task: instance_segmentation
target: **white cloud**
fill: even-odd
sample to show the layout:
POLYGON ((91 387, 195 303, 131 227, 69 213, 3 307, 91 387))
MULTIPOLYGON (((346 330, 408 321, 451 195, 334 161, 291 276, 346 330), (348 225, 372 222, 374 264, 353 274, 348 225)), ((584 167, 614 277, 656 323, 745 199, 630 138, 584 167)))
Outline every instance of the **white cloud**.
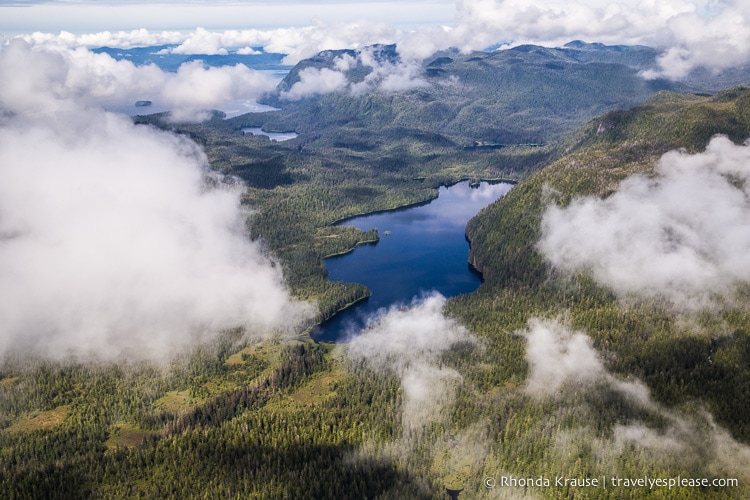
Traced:
POLYGON ((301 60, 313 56, 321 51, 361 47, 378 43, 393 43, 398 37, 398 31, 384 23, 358 22, 327 24, 319 22, 312 26, 283 28, 268 30, 249 29, 245 30, 210 31, 199 27, 188 34, 172 52, 182 54, 226 54, 229 49, 248 46, 261 46, 266 52, 273 53, 286 54, 285 64, 295 64, 301 60))
POLYGON ((360 91, 362 86, 369 88, 376 88, 381 91, 388 92, 396 92, 430 85, 422 78, 423 69, 421 64, 413 60, 404 59, 400 57, 398 61, 379 60, 372 49, 364 49, 358 52, 358 57, 363 65, 372 68, 371 73, 367 75, 359 88, 353 86, 354 93, 360 91))
POLYGON ((160 100, 173 110, 174 119, 186 119, 191 112, 208 109, 220 109, 231 101, 239 99, 252 99, 258 97, 262 92, 272 90, 275 82, 264 74, 239 63, 235 66, 209 67, 198 61, 182 64, 175 75, 169 75, 160 90, 160 100))
POLYGON ((118 61, 105 54, 96 54, 84 48, 68 49, 64 47, 34 46, 17 39, 0 49, 0 63, 5 70, 0 76, 0 107, 27 116, 40 113, 48 113, 51 108, 79 105, 107 107, 133 103, 137 100, 148 99, 170 107, 177 115, 186 118, 202 110, 219 108, 234 100, 255 98, 275 87, 275 81, 264 74, 241 65, 210 68, 197 61, 183 64, 176 73, 164 72, 154 65, 136 66, 128 61, 118 61))
POLYGON ((686 76, 693 67, 700 66, 715 69, 719 69, 748 64, 750 57, 750 3, 740 0, 717 3, 722 8, 709 19, 696 12, 688 12, 674 16, 667 21, 665 30, 660 30, 657 37, 657 44, 667 49, 659 59, 659 69, 644 75, 648 77, 661 76, 676 79, 686 76))
POLYGON ((57 34, 45 33, 37 31, 30 34, 21 35, 17 37, 33 45, 53 45, 71 48, 80 47, 101 47, 105 46, 114 48, 129 49, 135 47, 142 47, 182 43, 186 37, 183 33, 175 31, 169 31, 153 32, 142 28, 133 30, 112 32, 108 31, 76 35, 67 31, 61 31, 57 34))
MULTIPOLYGON (((0 317, 0 353, 26 350, 50 357, 75 356, 162 358, 228 327, 243 326, 260 335, 289 326, 305 312, 305 307, 289 299, 280 270, 244 232, 246 213, 240 206, 241 189, 215 177, 209 182, 206 157, 194 143, 180 137, 133 124, 127 118, 103 111, 91 103, 128 94, 131 85, 148 87, 165 82, 162 72, 150 67, 138 69, 81 50, 75 51, 31 50, 23 41, 17 41, 0 51, 0 108, 6 111, 0 123, 0 317)), ((226 84, 201 75, 209 90, 226 84)), ((192 76, 176 75, 169 82, 192 76)))
POLYGON ((575 200, 564 209, 553 205, 546 209, 542 222, 542 235, 537 247, 552 265, 566 272, 588 270, 599 283, 610 287, 621 296, 645 298, 665 297, 678 307, 698 308, 710 305, 717 299, 731 299, 736 284, 750 284, 750 208, 747 201, 750 194, 750 146, 736 146, 724 136, 712 139, 705 152, 693 155, 682 152, 672 152, 664 155, 656 168, 657 177, 634 176, 622 182, 618 191, 607 199, 585 198, 575 200))
POLYGON ((666 51, 659 61, 659 67, 645 75, 649 77, 663 76, 675 78, 684 77, 694 66, 703 66, 713 69, 723 69, 750 62, 750 4, 743 0, 730 0, 719 2, 705 2, 684 0, 599 2, 594 0, 554 1, 538 0, 465 0, 459 3, 459 17, 454 29, 442 37, 443 43, 437 44, 436 48, 456 47, 466 51, 499 44, 535 43, 550 46, 558 46, 574 39, 615 44, 645 44, 666 51))
POLYGON ((357 63, 357 58, 345 53, 333 60, 335 70, 338 71, 343 72, 347 71, 356 67, 357 63))
POLYGON ((381 54, 377 54, 379 47, 368 47, 357 51, 355 56, 344 54, 335 58, 332 62, 335 69, 308 67, 299 72, 300 80, 294 84, 289 90, 281 93, 281 99, 296 100, 310 96, 345 90, 355 95, 373 91, 387 92, 396 92, 430 85, 421 77, 423 72, 422 65, 414 61, 392 61, 381 54), (348 79, 347 72, 359 66, 370 69, 368 74, 361 81, 354 83, 348 79))
POLYGON ((263 53, 264 52, 251 48, 253 47, 246 46, 248 47, 243 47, 237 50, 236 53, 240 55, 259 55, 263 53))
POLYGON ((461 378, 455 370, 440 366, 439 357, 459 342, 476 342, 465 328, 443 315, 445 298, 438 294, 433 294, 411 304, 410 308, 394 306, 378 317, 371 320, 365 330, 349 342, 347 352, 353 359, 364 359, 374 369, 392 370, 401 378, 404 395, 403 422, 406 432, 418 431, 428 422, 439 417, 442 411, 452 400, 456 384, 461 378))
POLYGON ((588 337, 580 332, 572 332, 564 325, 556 321, 543 321, 534 319, 529 322, 529 332, 522 332, 528 341, 527 356, 530 370, 526 390, 532 394, 551 395, 558 391, 563 384, 574 382, 584 382, 597 379, 604 374, 604 368, 588 337))
POLYGON ((502 42, 546 41, 558 43, 580 37, 605 41, 638 41, 655 29, 663 26, 669 18, 677 13, 691 10, 689 2, 630 2, 606 3, 581 0, 571 2, 530 0, 464 0, 459 7, 459 22, 455 34, 472 47, 502 42))
POLYGON ((600 463, 613 463, 611 459, 629 451, 634 445, 646 452, 641 455, 647 460, 657 460, 664 466, 673 464, 680 467, 700 468, 717 476, 741 477, 743 481, 750 479, 750 470, 747 465, 750 458, 750 448, 738 442, 725 430, 718 426, 708 411, 686 412, 676 409, 668 409, 652 399, 648 388, 640 380, 624 380, 609 373, 584 332, 574 332, 566 325, 558 321, 534 319, 529 322, 529 328, 521 333, 528 339, 527 358, 530 370, 525 390, 533 396, 556 399, 559 412, 573 411, 580 415, 581 408, 574 407, 579 401, 569 392, 562 394, 563 385, 578 384, 575 394, 605 386, 623 395, 632 407, 657 417, 664 422, 657 429, 637 419, 624 420, 615 424, 612 436, 604 439, 595 438, 596 431, 585 426, 578 433, 569 429, 558 431, 556 447, 569 456, 571 446, 581 446, 598 454, 600 463))
POLYGON ((632 401, 643 407, 648 407, 652 405, 648 388, 639 381, 622 380, 609 374, 603 364, 588 335, 581 331, 572 331, 568 325, 558 320, 544 320, 537 318, 532 318, 527 329, 518 333, 527 339, 526 359, 529 365, 529 371, 525 391, 533 396, 550 397, 555 396, 567 385, 589 385, 604 380, 614 389, 632 401))
MULTIPOLYGON (((243 29, 225 30, 197 28, 187 33, 176 31, 150 32, 143 29, 75 35, 67 31, 54 35, 39 32, 25 36, 29 42, 74 45, 127 47, 171 43, 180 44, 174 51, 185 54, 222 54, 235 48, 262 46, 266 52, 288 54, 286 61, 290 65, 324 50, 348 48, 355 49, 375 44, 399 43, 399 50, 406 60, 426 58, 438 50, 455 47, 466 52, 494 46, 510 46, 525 43, 559 46, 574 39, 614 44, 646 44, 664 51, 656 68, 643 74, 650 78, 661 76, 681 78, 696 66, 720 69, 750 63, 750 4, 744 0, 707 1, 673 0, 627 0, 603 3, 595 0, 548 1, 544 0, 463 0, 456 3, 456 16, 452 23, 447 19, 406 30, 395 28, 399 17, 364 15, 370 9, 387 10, 389 3, 360 3, 360 14, 330 15, 329 8, 341 13, 347 10, 332 4, 316 4, 317 14, 304 18, 307 23, 314 17, 311 25, 288 22, 290 27, 266 29, 243 29)), ((426 20, 439 10, 445 12, 445 3, 415 2, 398 6, 399 13, 426 20)), ((231 19, 262 15, 268 6, 244 6, 245 15, 224 18, 231 19)), ((203 19, 215 18, 214 12, 203 19)))
POLYGON ((336 91, 341 90, 347 86, 347 79, 344 73, 326 68, 310 68, 302 69, 299 73, 300 80, 292 85, 289 90, 281 94, 282 99, 291 100, 296 100, 315 95, 324 94, 336 91))

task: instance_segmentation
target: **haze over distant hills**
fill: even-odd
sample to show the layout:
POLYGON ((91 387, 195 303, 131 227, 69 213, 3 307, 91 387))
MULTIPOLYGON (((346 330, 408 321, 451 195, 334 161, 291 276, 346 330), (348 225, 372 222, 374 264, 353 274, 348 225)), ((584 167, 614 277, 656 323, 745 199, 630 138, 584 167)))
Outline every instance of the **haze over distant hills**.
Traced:
POLYGON ((197 60, 204 61, 207 65, 217 67, 239 64, 244 64, 251 68, 261 70, 288 70, 291 66, 283 64, 284 54, 267 53, 260 47, 255 48, 251 51, 236 50, 225 54, 209 55, 205 54, 191 55, 176 53, 172 51, 178 45, 174 44, 165 44, 165 45, 138 47, 125 49, 121 48, 102 47, 90 49, 95 53, 105 53, 117 60, 127 60, 137 65, 154 64, 166 71, 176 71, 181 64, 197 60))

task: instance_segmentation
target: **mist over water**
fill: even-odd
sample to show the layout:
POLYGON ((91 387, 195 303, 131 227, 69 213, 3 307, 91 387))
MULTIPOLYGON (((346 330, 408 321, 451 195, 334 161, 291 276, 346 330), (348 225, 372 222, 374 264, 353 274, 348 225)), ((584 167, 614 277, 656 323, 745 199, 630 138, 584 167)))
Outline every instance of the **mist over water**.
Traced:
POLYGON ((379 243, 360 246, 351 253, 326 259, 329 280, 362 283, 373 293, 370 297, 347 309, 319 327, 314 335, 317 340, 338 341, 357 334, 378 311, 398 303, 408 304, 415 297, 434 290, 447 297, 472 292, 481 284, 481 277, 468 266, 468 243, 465 237, 465 225, 480 209, 496 200, 509 191, 512 185, 507 183, 492 184, 483 183, 477 188, 470 187, 466 181, 447 188, 441 186, 438 198, 427 204, 411 208, 359 217, 342 222, 364 230, 377 228, 380 236, 379 243))

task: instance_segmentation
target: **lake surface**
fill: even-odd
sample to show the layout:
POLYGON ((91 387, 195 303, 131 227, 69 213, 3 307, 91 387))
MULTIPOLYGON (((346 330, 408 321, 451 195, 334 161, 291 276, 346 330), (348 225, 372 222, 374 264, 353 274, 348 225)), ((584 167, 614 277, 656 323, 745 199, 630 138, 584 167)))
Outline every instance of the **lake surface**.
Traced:
POLYGON ((438 198, 426 205, 369 215, 343 221, 341 225, 351 225, 363 230, 378 228, 380 242, 358 246, 353 252, 324 260, 330 280, 363 283, 372 292, 371 296, 338 314, 315 329, 312 335, 316 340, 333 342, 343 340, 358 333, 378 310, 398 303, 407 304, 424 293, 434 290, 447 297, 472 292, 481 284, 481 276, 468 265, 468 244, 465 237, 465 224, 483 207, 491 203, 509 191, 512 183, 483 184, 473 189, 467 181, 446 188, 441 186, 438 198))
POLYGON ((268 137, 273 141, 281 142, 295 138, 299 135, 294 132, 267 132, 262 130, 262 128, 253 128, 243 128, 242 132, 246 134, 259 135, 264 135, 268 137))

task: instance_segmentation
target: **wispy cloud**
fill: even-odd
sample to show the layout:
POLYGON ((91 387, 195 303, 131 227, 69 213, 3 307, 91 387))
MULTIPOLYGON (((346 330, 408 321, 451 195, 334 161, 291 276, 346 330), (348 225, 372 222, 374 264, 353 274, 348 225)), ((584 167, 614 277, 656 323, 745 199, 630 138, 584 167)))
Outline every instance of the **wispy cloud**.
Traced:
POLYGON ((204 153, 190 140, 142 126, 135 126, 127 118, 107 112, 94 105, 99 99, 125 96, 137 88, 158 88, 171 82, 195 81, 197 86, 172 91, 226 90, 226 80, 199 67, 185 68, 200 75, 175 75, 165 80, 158 68, 136 68, 85 52, 34 50, 20 40, 0 50, 0 107, 4 112, 0 121, 0 317, 0 355, 8 351, 28 351, 51 357, 74 356, 164 358, 227 327, 243 326, 256 335, 290 327, 307 309, 289 297, 279 268, 257 243, 251 242, 244 231, 247 213, 240 205, 241 187, 210 173, 204 153))
POLYGON ((646 385, 636 379, 625 380, 608 372, 585 333, 572 331, 568 325, 559 321, 532 319, 528 328, 520 333, 528 339, 527 359, 530 369, 526 390, 535 397, 555 399, 559 413, 574 412, 579 416, 588 409, 575 406, 591 404, 590 400, 575 397, 569 389, 574 386, 575 395, 590 393, 604 389, 619 393, 630 406, 638 411, 632 414, 650 415, 649 423, 634 416, 616 423, 610 437, 596 437, 597 433, 588 427, 561 429, 556 432, 555 447, 562 458, 578 452, 571 449, 595 451, 598 463, 611 468, 620 456, 636 446, 646 463, 653 461, 663 467, 673 466, 712 474, 716 477, 740 477, 744 481, 750 479, 750 448, 736 441, 730 434, 715 423, 713 417, 706 411, 685 412, 678 409, 667 409, 652 398, 646 385))
POLYGON ((672 152, 664 155, 656 168, 657 177, 634 176, 622 182, 617 192, 606 199, 580 198, 563 208, 552 205, 546 209, 542 222, 542 234, 538 247, 552 265, 566 272, 588 270, 598 282, 611 288, 623 297, 651 298, 664 297, 678 307, 697 308, 710 305, 717 300, 730 300, 736 285, 750 283, 750 208, 747 202, 750 192, 750 146, 737 146, 723 136, 712 139, 705 152, 693 155, 682 152, 672 152))
POLYGON ((572 332, 563 324, 557 321, 542 321, 534 318, 529 324, 529 332, 521 332, 527 339, 527 359, 530 369, 526 390, 531 394, 548 396, 556 393, 563 384, 570 383, 586 382, 600 378, 604 373, 604 368, 591 344, 590 339, 583 332, 572 332))
POLYGON ((395 58, 388 55, 379 47, 368 47, 354 52, 354 56, 347 53, 338 56, 330 62, 330 68, 321 68, 307 67, 300 71, 298 81, 293 84, 289 90, 281 92, 280 97, 285 100, 297 100, 314 95, 346 90, 355 95, 373 91, 382 92, 396 92, 430 85, 423 79, 423 68, 418 62, 405 60, 395 53, 395 58), (356 81, 350 77, 354 69, 359 74, 356 81), (361 70, 368 71, 362 79, 361 70))
POLYGON ((342 72, 325 68, 306 68, 299 72, 299 81, 294 84, 288 91, 282 93, 281 97, 286 100, 296 100, 315 95, 324 94, 344 89, 347 85, 348 81, 346 75, 342 72))
POLYGON ((452 400, 456 385, 462 377, 454 370, 440 364, 440 356, 459 342, 475 342, 474 337, 454 320, 443 315, 445 297, 435 293, 414 302, 408 307, 393 306, 378 317, 371 320, 363 332, 348 343, 347 352, 352 358, 365 360, 371 368, 393 371, 400 377, 404 394, 403 423, 406 433, 418 432, 427 422, 440 417, 442 412, 452 400))

